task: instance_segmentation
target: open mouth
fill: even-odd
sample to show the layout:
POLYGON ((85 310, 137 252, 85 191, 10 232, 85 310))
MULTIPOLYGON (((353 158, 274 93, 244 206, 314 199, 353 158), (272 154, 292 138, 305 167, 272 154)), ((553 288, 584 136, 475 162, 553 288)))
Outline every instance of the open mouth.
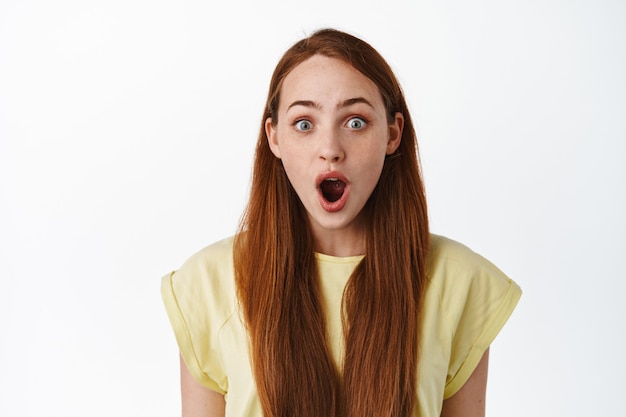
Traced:
POLYGON ((345 190, 346 184, 345 182, 337 178, 326 178, 320 185, 320 189, 323 196, 326 200, 332 203, 338 201, 343 195, 345 190))

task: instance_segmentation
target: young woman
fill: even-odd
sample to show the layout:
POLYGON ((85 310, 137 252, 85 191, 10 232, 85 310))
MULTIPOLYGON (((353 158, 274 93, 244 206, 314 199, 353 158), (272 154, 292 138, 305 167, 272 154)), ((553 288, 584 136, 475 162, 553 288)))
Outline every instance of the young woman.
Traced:
POLYGON ((519 287, 485 259, 452 240, 430 234, 423 185, 418 162, 415 130, 400 87, 388 64, 367 42, 336 30, 321 30, 293 45, 280 60, 272 78, 257 146, 249 203, 238 235, 207 247, 189 259, 181 269, 162 278, 162 295, 180 347, 183 416, 350 417, 483 416, 489 346, 512 312, 521 294, 519 287))

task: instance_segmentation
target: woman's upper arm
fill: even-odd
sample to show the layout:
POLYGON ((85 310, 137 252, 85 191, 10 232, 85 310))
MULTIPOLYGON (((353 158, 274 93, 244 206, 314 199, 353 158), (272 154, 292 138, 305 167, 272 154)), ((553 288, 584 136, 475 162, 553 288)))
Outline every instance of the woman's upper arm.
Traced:
POLYGON ((223 395, 207 388, 198 382, 190 373, 184 361, 181 356, 180 361, 181 387, 182 417, 224 417, 225 413, 225 401, 223 395))
POLYGON ((487 349, 478 365, 470 377, 460 389, 451 397, 443 401, 441 417, 485 417, 485 404, 489 349, 487 349))

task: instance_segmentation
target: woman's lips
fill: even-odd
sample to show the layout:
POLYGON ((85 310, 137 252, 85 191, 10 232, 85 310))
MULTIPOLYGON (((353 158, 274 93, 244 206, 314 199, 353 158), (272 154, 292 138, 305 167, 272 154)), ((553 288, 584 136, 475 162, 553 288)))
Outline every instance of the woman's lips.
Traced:
POLYGON ((340 172, 326 172, 317 177, 316 181, 320 204, 321 204, 322 208, 328 212, 336 212, 341 210, 347 202, 349 194, 350 186, 348 180, 340 172))

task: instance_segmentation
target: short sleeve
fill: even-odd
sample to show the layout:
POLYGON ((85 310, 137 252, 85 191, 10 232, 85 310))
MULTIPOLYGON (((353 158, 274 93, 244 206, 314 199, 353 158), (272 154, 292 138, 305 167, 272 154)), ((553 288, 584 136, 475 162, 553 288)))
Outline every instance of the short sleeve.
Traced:
MULTIPOLYGON (((224 394, 228 389, 228 382, 222 359, 222 349, 220 339, 220 329, 232 314, 232 286, 228 284, 232 269, 228 262, 224 262, 223 254, 215 260, 215 249, 209 247, 189 259, 179 270, 166 275, 161 279, 161 295, 179 347, 180 353, 190 372, 201 384, 214 391, 224 394)), ((230 259, 227 255, 224 259, 230 259)))
POLYGON ((447 240, 436 256, 440 257, 435 279, 440 283, 441 299, 441 314, 445 317, 451 341, 448 371, 444 393, 444 398, 449 398, 461 388, 469 378, 485 353, 514 310, 521 296, 521 288, 489 261, 459 243, 447 240))

